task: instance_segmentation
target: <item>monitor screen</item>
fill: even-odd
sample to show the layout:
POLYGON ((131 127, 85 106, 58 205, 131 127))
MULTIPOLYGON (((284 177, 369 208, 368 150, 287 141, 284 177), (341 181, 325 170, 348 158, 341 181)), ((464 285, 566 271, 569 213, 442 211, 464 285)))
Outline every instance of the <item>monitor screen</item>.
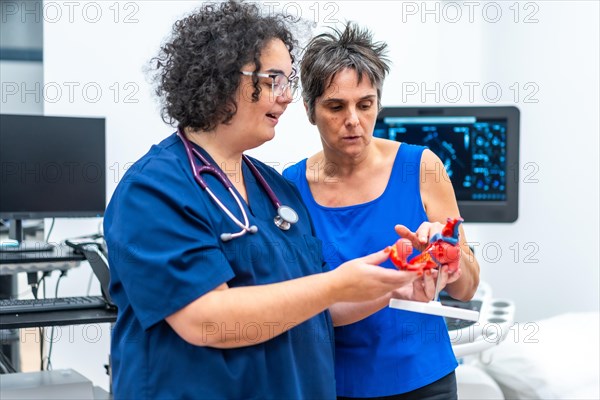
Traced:
POLYGON ((462 217, 468 222, 514 222, 518 217, 519 137, 519 110, 515 107, 389 107, 383 109, 377 119, 374 136, 407 143, 426 146, 440 158, 452 182, 462 217))
POLYGON ((102 216, 105 209, 106 193, 105 170, 105 120, 101 118, 85 118, 18 115, 4 115, 0 116, 0 208, 0 219, 17 219, 63 217, 91 217, 102 216))

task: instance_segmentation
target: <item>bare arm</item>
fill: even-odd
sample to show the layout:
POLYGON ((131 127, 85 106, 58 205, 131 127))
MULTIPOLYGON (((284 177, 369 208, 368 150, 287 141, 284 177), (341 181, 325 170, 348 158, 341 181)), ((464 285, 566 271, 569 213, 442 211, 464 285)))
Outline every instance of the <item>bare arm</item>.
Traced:
POLYGON ((336 326, 344 326, 359 321, 380 310, 388 305, 391 298, 391 292, 376 299, 359 303, 347 302, 339 302, 332 305, 329 309, 335 327, 336 326))
POLYGON ((396 288, 410 282, 414 274, 384 268, 377 266, 389 257, 386 252, 382 251, 365 257, 347 262, 332 271, 268 285, 231 288, 224 284, 194 301, 182 309, 165 319, 184 340, 194 345, 221 348, 229 348, 242 347, 264 342, 288 330, 328 308, 336 302, 356 302, 367 301, 379 298, 396 288))
POLYGON ((339 302, 332 305, 329 309, 333 320, 334 326, 341 326, 350 324, 359 321, 388 306, 390 299, 395 298, 400 298, 421 301, 427 301, 431 299, 435 287, 435 283, 431 274, 420 279, 420 273, 413 271, 401 271, 410 278, 403 286, 395 288, 392 292, 389 292, 378 298, 371 300, 360 302, 339 302), (427 292, 431 295, 427 299, 427 292))
MULTIPOLYGON (((421 162, 421 194, 423 202, 429 221, 445 224, 448 217, 459 217, 459 212, 453 188, 450 180, 440 159, 430 150, 424 150, 421 162)), ((460 268, 460 274, 457 280, 448 283, 446 290, 450 296, 459 300, 468 301, 473 297, 479 283, 479 264, 467 243, 463 228, 460 225, 460 245, 461 249, 460 268)))

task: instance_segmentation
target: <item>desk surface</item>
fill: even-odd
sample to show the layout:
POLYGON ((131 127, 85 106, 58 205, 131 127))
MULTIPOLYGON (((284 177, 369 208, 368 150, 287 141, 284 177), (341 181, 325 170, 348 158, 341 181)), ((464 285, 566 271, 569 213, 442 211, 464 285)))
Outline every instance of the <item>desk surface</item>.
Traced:
POLYGON ((64 244, 54 246, 51 251, 18 252, 0 252, 0 264, 13 264, 32 263, 55 262, 82 261, 85 260, 84 254, 74 253, 72 249, 64 244))
POLYGON ((77 266, 80 262, 86 260, 83 254, 74 253, 72 249, 65 245, 59 245, 54 247, 52 251, 42 252, 24 252, 20 253, 6 252, 0 252, 0 275, 11 275, 22 272, 31 272, 60 270, 67 270, 77 266))
POLYGON ((44 312, 38 312, 15 314, 8 314, 0 315, 0 329, 12 329, 32 327, 53 326, 99 323, 108 323, 115 322, 117 318, 117 309, 101 309, 71 310, 44 312))

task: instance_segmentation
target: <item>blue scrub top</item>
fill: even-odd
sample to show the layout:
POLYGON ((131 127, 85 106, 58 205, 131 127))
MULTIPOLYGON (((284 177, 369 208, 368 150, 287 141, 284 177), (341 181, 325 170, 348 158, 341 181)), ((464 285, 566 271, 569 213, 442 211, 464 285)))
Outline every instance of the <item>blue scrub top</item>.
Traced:
MULTIPOLYGON (((333 328, 329 313, 323 312, 267 342, 234 349, 219 349, 192 345, 180 338, 164 319, 223 283, 233 287, 269 284, 323 272, 322 243, 314 237, 311 220, 297 190, 270 167, 252 159, 282 203, 293 207, 299 215, 299 222, 286 232, 273 224, 275 209, 265 192, 244 163, 243 170, 249 200, 248 217, 259 229, 256 234, 248 234, 228 242, 222 242, 219 237, 222 232, 236 232, 240 230, 195 182, 181 140, 174 134, 155 146, 129 169, 118 186, 105 213, 104 226, 111 272, 111 295, 120 311, 114 327, 111 348, 114 398, 159 398, 300 399, 335 398, 333 328)), ((241 326, 206 326, 206 334, 232 336, 241 333, 250 338, 257 330, 272 329, 276 323, 257 323, 241 326)), ((233 198, 214 177, 204 173, 204 178, 217 197, 241 220, 241 214, 233 198)))

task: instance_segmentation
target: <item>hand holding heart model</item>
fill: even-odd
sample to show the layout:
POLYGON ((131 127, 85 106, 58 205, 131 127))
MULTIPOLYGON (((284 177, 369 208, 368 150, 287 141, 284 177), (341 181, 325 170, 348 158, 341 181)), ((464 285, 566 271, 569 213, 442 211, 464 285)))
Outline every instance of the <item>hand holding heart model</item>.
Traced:
POLYGON ((400 270, 417 271, 421 272, 439 267, 443 265, 448 265, 448 272, 451 273, 458 270, 460 258, 459 233, 459 226, 464 220, 460 218, 448 218, 447 222, 441 232, 431 236, 428 246, 424 249, 422 253, 416 256, 409 261, 406 260, 413 253, 413 246, 410 240, 404 238, 399 240, 396 244, 390 247, 390 252, 389 257, 393 264, 400 270))

